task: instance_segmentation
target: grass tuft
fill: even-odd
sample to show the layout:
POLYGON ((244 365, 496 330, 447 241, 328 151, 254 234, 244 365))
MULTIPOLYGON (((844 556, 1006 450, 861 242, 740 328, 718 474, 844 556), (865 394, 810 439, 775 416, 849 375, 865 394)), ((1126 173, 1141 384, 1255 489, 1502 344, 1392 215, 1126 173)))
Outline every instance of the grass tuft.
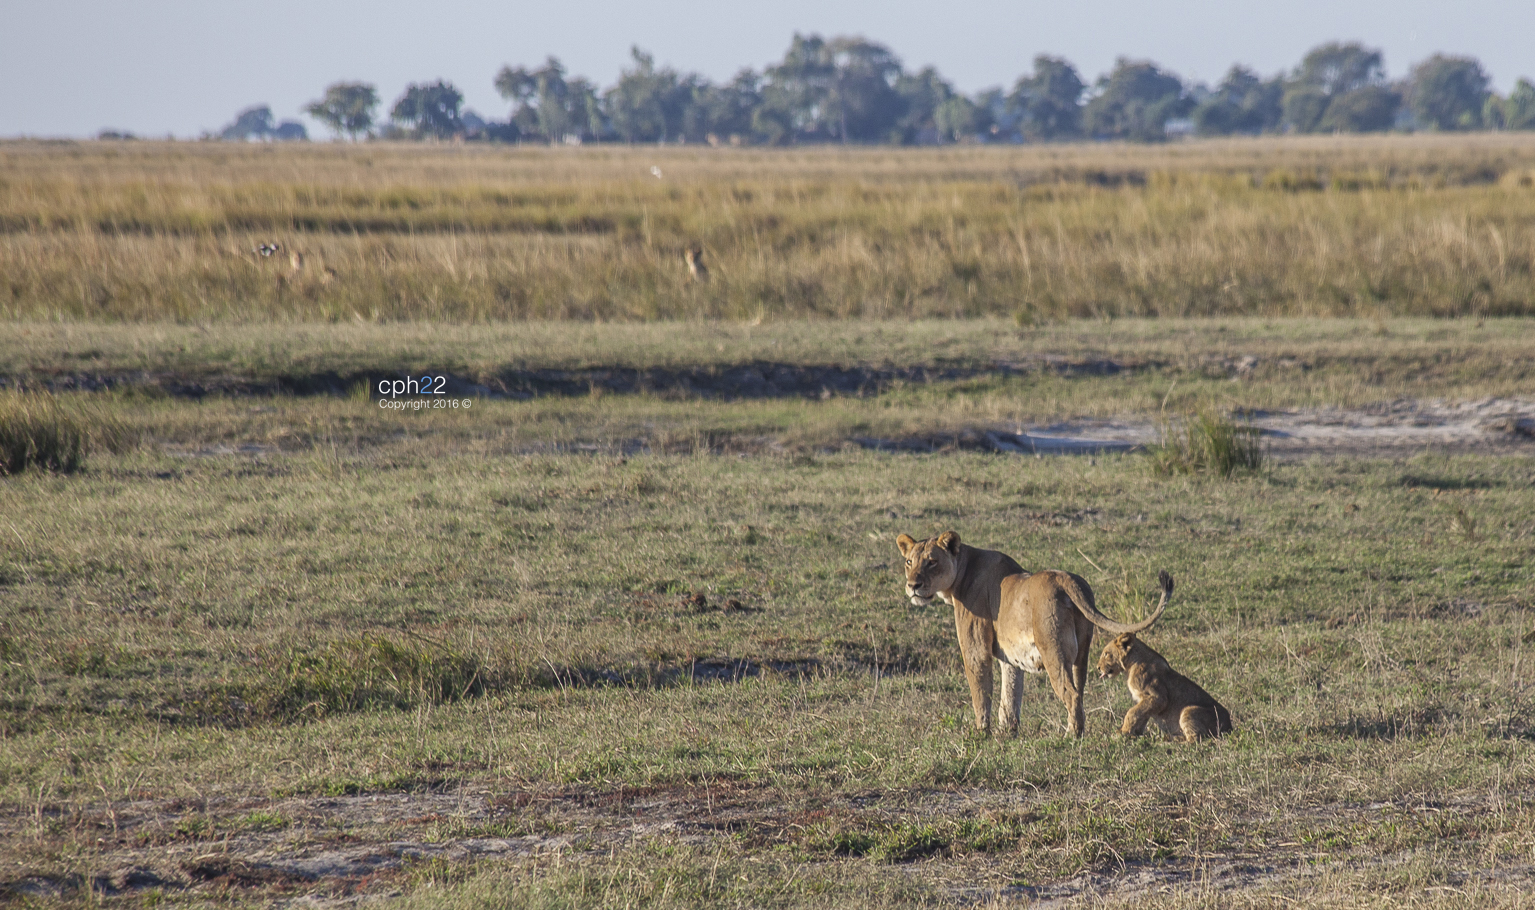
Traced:
POLYGON ((51 394, 8 391, 0 393, 0 475, 17 474, 31 467, 71 474, 82 466, 88 448, 89 432, 82 420, 62 407, 51 394))
POLYGON ((313 650, 288 648, 261 656, 262 674, 256 681, 218 687, 184 704, 181 709, 200 722, 234 726, 255 722, 290 722, 370 709, 407 709, 426 704, 442 704, 485 694, 492 674, 486 662, 433 642, 400 641, 377 634, 333 642, 313 650))
POLYGON ((1227 477, 1239 472, 1256 473, 1263 468, 1264 457, 1257 430, 1250 426, 1241 426, 1209 409, 1204 409, 1179 421, 1164 422, 1160 430, 1161 443, 1153 447, 1151 462, 1154 472, 1164 475, 1206 473, 1227 477))

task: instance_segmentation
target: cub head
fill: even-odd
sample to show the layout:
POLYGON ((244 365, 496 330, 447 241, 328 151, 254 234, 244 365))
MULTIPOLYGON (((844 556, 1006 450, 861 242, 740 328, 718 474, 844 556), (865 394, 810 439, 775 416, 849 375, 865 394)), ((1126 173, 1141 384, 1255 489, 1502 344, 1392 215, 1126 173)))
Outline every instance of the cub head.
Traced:
POLYGON ((1101 654, 1097 667, 1098 672, 1101 679, 1126 671, 1127 667, 1125 661, 1136 641, 1134 633, 1126 633, 1118 636, 1107 644, 1101 654))
POLYGON ((935 538, 919 541, 904 533, 898 536, 897 543, 905 561, 905 590, 912 603, 921 606, 930 603, 939 592, 952 590, 957 581, 956 571, 960 540, 956 532, 948 531, 935 538))

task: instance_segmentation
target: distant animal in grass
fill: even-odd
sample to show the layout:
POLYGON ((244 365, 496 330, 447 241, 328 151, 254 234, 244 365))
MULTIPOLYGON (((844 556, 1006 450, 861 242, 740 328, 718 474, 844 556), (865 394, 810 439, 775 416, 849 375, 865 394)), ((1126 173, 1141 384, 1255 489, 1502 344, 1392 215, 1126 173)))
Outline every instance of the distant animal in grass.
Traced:
MULTIPOLYGON (((307 261, 305 255, 301 250, 293 249, 289 253, 290 274, 293 279, 301 279, 305 274, 307 261)), ((322 257, 318 264, 318 269, 310 270, 321 285, 328 285, 337 278, 337 271, 325 264, 322 257)))
POLYGON ((269 257, 280 251, 281 248, 279 244, 275 242, 269 243, 261 243, 251 251, 263 257, 269 257))
POLYGON ((1136 702, 1125 715, 1120 731, 1125 736, 1141 735, 1153 723, 1174 741, 1190 742, 1231 732, 1233 727, 1229 711, 1201 687, 1173 669, 1165 658, 1130 632, 1118 636, 1104 648, 1097 666, 1101 679, 1124 672, 1130 693, 1136 702))
POLYGON ((701 246, 695 244, 683 250, 683 259, 692 278, 696 281, 705 282, 709 281, 709 271, 703 260, 704 252, 701 246))

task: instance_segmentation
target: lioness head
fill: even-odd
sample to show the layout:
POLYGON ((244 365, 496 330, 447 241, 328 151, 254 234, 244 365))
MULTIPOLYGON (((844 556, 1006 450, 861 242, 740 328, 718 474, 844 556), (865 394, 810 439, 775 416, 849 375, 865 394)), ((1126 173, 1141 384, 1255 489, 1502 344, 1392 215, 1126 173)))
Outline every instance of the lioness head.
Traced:
POLYGON ((952 590, 956 582, 956 557, 961 543, 957 532, 948 531, 935 538, 919 541, 904 533, 898 536, 897 543, 905 560, 906 592, 913 604, 921 606, 930 603, 939 592, 952 590))
POLYGON ((1118 636, 1106 645, 1101 654, 1097 667, 1100 678, 1106 678, 1126 670, 1125 661, 1136 640, 1134 633, 1126 633, 1118 636))

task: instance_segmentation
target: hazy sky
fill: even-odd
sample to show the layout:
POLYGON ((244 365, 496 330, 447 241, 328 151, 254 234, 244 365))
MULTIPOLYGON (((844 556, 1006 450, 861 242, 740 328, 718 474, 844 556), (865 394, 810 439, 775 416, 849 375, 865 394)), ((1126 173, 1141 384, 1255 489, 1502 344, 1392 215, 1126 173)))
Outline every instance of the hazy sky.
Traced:
MULTIPOLYGON (((1476 55, 1504 93, 1522 76, 1535 77, 1535 4, 1532 0, 1269 0, 1260 4, 1207 0, 958 0, 946 3, 797 0, 747 4, 704 3, 687 0, 524 2, 477 0, 330 2, 326 0, 5 0, 0 30, 0 136, 87 136, 109 126, 149 136, 191 136, 226 125, 239 108, 267 102, 278 118, 293 118, 330 83, 343 79, 375 82, 387 108, 411 81, 450 80, 466 95, 466 106, 488 117, 504 118, 507 106, 491 87, 494 74, 504 64, 537 64, 552 53, 573 73, 610 85, 637 43, 661 63, 723 81, 744 65, 759 68, 781 58, 794 32, 861 35, 890 46, 910 70, 931 64, 964 91, 1012 83, 1041 51, 1064 56, 1091 82, 1121 55, 1150 59, 1186 78, 1216 82, 1234 61, 1268 74, 1293 67, 1307 49, 1326 40, 1357 40, 1382 49, 1392 77, 1434 52, 1476 55)), ((317 139, 328 133, 302 117, 317 139)))

